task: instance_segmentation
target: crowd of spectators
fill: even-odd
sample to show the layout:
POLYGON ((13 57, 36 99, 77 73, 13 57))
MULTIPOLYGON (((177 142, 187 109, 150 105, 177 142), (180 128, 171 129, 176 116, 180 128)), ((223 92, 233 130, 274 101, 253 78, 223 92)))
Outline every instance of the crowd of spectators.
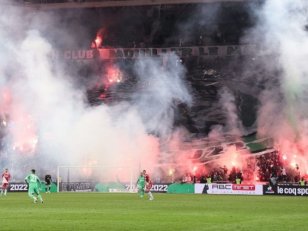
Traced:
POLYGON ((295 183, 298 184, 302 182, 306 182, 306 174, 301 174, 300 169, 298 164, 293 165, 295 166, 287 165, 282 159, 280 153, 276 151, 272 151, 262 155, 257 156, 253 156, 247 159, 246 164, 240 168, 234 167, 228 169, 225 165, 223 166, 216 165, 212 167, 207 166, 207 170, 205 174, 205 172, 193 174, 194 173, 186 173, 183 177, 181 181, 184 183, 231 183, 238 184, 243 182, 250 183, 259 182, 270 183, 270 185, 295 183))
POLYGON ((282 164, 279 158, 278 152, 277 151, 273 151, 273 152, 268 153, 257 157, 257 163, 259 180, 262 181, 269 181, 272 176, 278 176, 279 173, 282 168, 282 164))
POLYGON ((292 164, 287 161, 284 161, 282 156, 281 155, 278 151, 274 151, 258 157, 257 156, 258 173, 260 180, 261 181, 265 181, 269 182, 274 185, 278 183, 298 183, 302 178, 306 178, 306 174, 301 173, 299 166, 296 162, 292 164))
POLYGON ((243 182, 244 178, 242 170, 233 166, 229 171, 225 165, 221 167, 217 166, 216 166, 208 171, 207 173, 203 172, 204 173, 198 173, 194 174, 190 173, 186 173, 183 177, 181 181, 183 183, 231 183, 238 184, 242 182, 243 182))

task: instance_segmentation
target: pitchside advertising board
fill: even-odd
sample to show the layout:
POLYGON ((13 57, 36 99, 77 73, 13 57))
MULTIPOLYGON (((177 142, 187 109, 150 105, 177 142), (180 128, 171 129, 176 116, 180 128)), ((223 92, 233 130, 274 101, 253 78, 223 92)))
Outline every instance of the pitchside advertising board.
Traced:
MULTIPOLYGON (((168 189, 168 188, 170 184, 156 183, 157 184, 153 184, 150 191, 156 193, 167 193, 168 189)), ((126 184, 126 191, 129 192, 136 192, 139 190, 136 187, 136 185, 133 185, 131 189, 131 186, 128 184, 126 184)))
POLYGON ((8 188, 8 192, 27 192, 28 190, 28 184, 24 183, 10 183, 8 188))
MULTIPOLYGON (((60 185, 60 191, 75 192, 87 192, 98 191, 100 190, 95 190, 95 184, 91 182, 62 182, 60 185)), ((135 185, 131 185, 129 184, 125 184, 121 186, 123 187, 112 187, 114 186, 105 187, 107 190, 103 192, 137 192, 137 189, 135 185)), ((28 190, 28 184, 24 183, 23 183, 14 182, 10 183, 8 188, 8 192, 27 192, 28 190)), ((168 188, 170 184, 157 183, 152 185, 151 191, 157 193, 167 193, 168 189, 168 188)))
MULTIPOLYGON (((9 184, 8 191, 9 192, 27 192, 28 190, 28 184, 24 182, 12 182, 9 184)), ((55 192, 57 191, 57 187, 55 183, 52 183, 51 186, 51 192, 55 192)), ((42 193, 46 191, 45 184, 43 181, 40 189, 42 193)))
POLYGON ((308 186, 303 186, 285 185, 275 185, 277 186, 264 185, 263 187, 263 191, 264 195, 274 195, 293 196, 308 196, 308 186))
POLYGON ((211 184, 195 184, 195 193, 198 194, 225 194, 244 195, 263 195, 263 185, 255 184, 218 184, 215 183, 211 184))
MULTIPOLYGON (((132 185, 128 183, 123 184, 119 183, 98 183, 100 184, 89 182, 62 182, 60 185, 60 191, 82 192, 89 192, 93 191, 100 192, 115 192, 113 193, 120 192, 137 192, 137 190, 136 185, 132 185)), ((152 185, 151 191, 153 192, 160 193, 167 193, 169 184, 163 184, 157 183, 152 185)))
MULTIPOLYGON (((125 184, 124 188, 121 188, 109 187, 106 192, 138 192, 136 185, 126 184, 125 184)), ((150 191, 152 192, 159 193, 167 193, 168 189, 168 188, 170 184, 156 183, 157 184, 153 184, 150 191)))
POLYGON ((91 182, 62 182, 58 185, 60 186, 60 191, 75 192, 89 192, 93 191, 95 184, 91 182))

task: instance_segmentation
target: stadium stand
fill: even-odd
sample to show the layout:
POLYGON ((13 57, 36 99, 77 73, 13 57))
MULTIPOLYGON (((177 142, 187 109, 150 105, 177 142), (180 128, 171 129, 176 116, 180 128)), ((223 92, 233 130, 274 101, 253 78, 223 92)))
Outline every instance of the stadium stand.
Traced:
MULTIPOLYGON (((247 30, 253 26, 255 22, 254 16, 250 11, 250 4, 259 4, 263 1, 230 0, 226 1, 167 1, 115 1, 75 0, 27 0, 15 2, 22 3, 28 7, 39 7, 61 19, 61 15, 71 15, 69 20, 62 25, 72 34, 76 25, 87 28, 83 36, 75 36, 76 42, 51 40, 57 49, 61 50, 69 48, 76 49, 89 49, 98 35, 103 38, 103 42, 91 49, 126 48, 140 48, 201 47, 206 46, 212 48, 214 54, 221 47, 247 45, 241 39, 247 30), (202 20, 187 20, 190 16, 195 14, 205 16, 202 20), (130 20, 130 25, 125 24, 126 20, 130 20), (86 3, 84 5, 75 3, 86 3)), ((219 93, 225 85, 234 92, 240 119, 247 128, 255 124, 255 106, 257 102, 255 90, 246 87, 250 84, 244 81, 238 82, 238 77, 244 72, 242 68, 244 60, 241 54, 233 55, 226 55, 221 56, 215 55, 204 57, 180 57, 179 61, 187 68, 186 82, 191 88, 191 92, 194 98, 194 105, 190 107, 180 103, 176 105, 178 114, 174 122, 174 127, 183 126, 192 134, 188 139, 189 146, 192 140, 197 138, 198 142, 193 144, 194 150, 192 158, 196 163, 209 164, 208 172, 200 172, 192 177, 196 182, 211 176, 213 182, 235 181, 239 173, 246 182, 255 180, 254 171, 258 171, 258 181, 270 181, 272 177, 277 177, 277 181, 282 181, 282 163, 280 154, 276 150, 272 150, 272 145, 267 139, 255 142, 256 137, 249 141, 250 136, 240 137, 244 141, 238 141, 239 137, 224 135, 223 140, 210 141, 205 138, 215 126, 224 126, 227 119, 219 103, 219 93), (230 169, 226 169, 218 164, 212 164, 228 146, 233 146, 240 151, 248 151, 256 154, 256 158, 247 157, 246 165, 241 171, 235 167, 230 169)), ((78 76, 82 76, 77 81, 86 85, 88 104, 94 107, 101 104, 111 104, 115 102, 129 101, 138 83, 129 67, 135 60, 122 58, 115 61, 115 65, 126 71, 120 82, 108 88, 105 84, 87 85, 91 76, 96 76, 109 65, 111 61, 101 61, 93 60, 87 63, 70 61, 72 74, 78 71, 78 76)), ((288 170, 287 181, 298 181, 296 171, 288 170)), ((247 65, 254 65, 252 61, 247 65)), ((181 148, 185 149, 185 142, 181 148)), ((177 177, 182 180, 182 175, 177 177)), ((251 60, 257 58, 251 56, 251 60)))

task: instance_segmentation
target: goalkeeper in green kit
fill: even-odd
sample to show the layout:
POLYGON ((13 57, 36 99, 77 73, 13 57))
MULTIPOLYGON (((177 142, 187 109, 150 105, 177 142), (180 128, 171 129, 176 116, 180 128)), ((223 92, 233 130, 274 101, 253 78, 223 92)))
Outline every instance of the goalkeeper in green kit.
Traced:
POLYGON ((28 185, 28 193, 29 197, 31 197, 34 201, 34 203, 37 203, 38 198, 42 204, 43 202, 43 200, 40 194, 39 189, 41 185, 41 182, 39 178, 35 173, 35 169, 32 169, 30 174, 25 178, 25 180, 28 185))
POLYGON ((137 185, 138 193, 141 198, 144 196, 145 180, 145 178, 143 172, 141 172, 139 177, 137 181, 137 185))

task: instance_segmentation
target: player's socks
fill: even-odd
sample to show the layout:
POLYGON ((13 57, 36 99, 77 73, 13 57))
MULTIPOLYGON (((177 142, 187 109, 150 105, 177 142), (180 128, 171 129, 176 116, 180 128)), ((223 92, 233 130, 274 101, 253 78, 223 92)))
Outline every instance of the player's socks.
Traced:
POLYGON ((4 192, 4 196, 8 195, 7 194, 7 189, 5 189, 4 192))
POLYGON ((147 193, 149 194, 149 200, 153 200, 154 198, 152 192, 147 193))
POLYGON ((140 190, 139 193, 140 198, 144 197, 144 191, 142 190, 140 190))
POLYGON ((42 202, 43 202, 43 200, 41 196, 42 195, 38 195, 39 200, 42 202))

